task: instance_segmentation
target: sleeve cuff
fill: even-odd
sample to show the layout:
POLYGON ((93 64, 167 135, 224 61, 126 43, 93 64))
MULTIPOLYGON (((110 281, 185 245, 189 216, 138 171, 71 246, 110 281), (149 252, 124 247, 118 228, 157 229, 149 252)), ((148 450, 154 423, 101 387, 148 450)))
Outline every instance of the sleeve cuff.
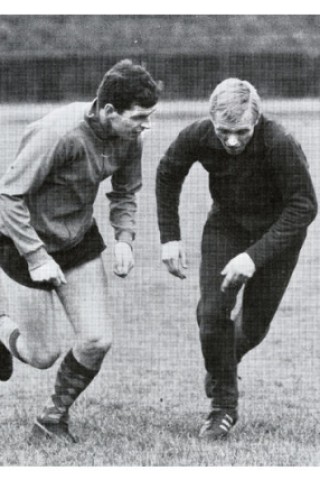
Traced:
POLYGON ((25 255, 25 258, 28 264, 29 269, 30 271, 35 269, 41 266, 47 262, 51 257, 47 252, 45 248, 44 247, 40 247, 40 248, 36 250, 25 255))
POLYGON ((119 241, 127 243, 132 247, 133 241, 133 236, 130 232, 126 231, 122 231, 119 235, 116 236, 116 240, 119 241))

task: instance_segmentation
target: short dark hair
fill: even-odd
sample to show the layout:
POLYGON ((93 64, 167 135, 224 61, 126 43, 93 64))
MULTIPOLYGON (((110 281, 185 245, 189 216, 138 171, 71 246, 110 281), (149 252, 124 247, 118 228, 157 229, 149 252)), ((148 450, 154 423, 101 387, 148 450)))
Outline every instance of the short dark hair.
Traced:
POLYGON ((110 70, 106 72, 97 90, 97 96, 98 108, 102 108, 108 103, 112 104, 117 112, 121 113, 125 110, 129 110, 134 103, 144 108, 151 108, 157 103, 160 93, 160 84, 156 83, 150 74, 142 65, 134 64, 130 59, 125 59, 114 65, 110 70))

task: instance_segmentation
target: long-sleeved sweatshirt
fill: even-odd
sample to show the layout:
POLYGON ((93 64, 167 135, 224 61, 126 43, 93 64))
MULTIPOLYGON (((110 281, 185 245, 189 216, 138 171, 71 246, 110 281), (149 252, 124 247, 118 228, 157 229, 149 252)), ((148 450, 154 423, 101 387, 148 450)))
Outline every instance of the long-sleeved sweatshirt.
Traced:
POLYGON ((304 235, 307 227, 315 217, 317 212, 317 203, 305 156, 299 144, 275 122, 262 115, 244 152, 237 156, 229 156, 215 133, 213 125, 210 119, 196 121, 182 131, 171 145, 161 160, 157 171, 156 190, 158 209, 158 219, 162 243, 181 239, 178 212, 180 194, 183 182, 194 162, 199 161, 209 174, 209 186, 213 204, 212 212, 223 216, 231 229, 233 225, 246 230, 253 242, 247 251, 257 268, 292 246, 304 235))
POLYGON ((93 205, 101 182, 111 175, 112 191, 106 195, 110 201, 110 221, 115 230, 116 238, 131 243, 135 235, 136 192, 141 188, 141 156, 142 152, 141 139, 127 140, 111 135, 100 126, 96 111, 96 103, 77 102, 56 109, 43 118, 30 124, 27 128, 21 142, 16 159, 9 167, 0 181, 0 232, 13 240, 20 254, 24 256, 32 268, 39 266, 45 261, 49 253, 67 249, 80 242, 93 223, 93 205))

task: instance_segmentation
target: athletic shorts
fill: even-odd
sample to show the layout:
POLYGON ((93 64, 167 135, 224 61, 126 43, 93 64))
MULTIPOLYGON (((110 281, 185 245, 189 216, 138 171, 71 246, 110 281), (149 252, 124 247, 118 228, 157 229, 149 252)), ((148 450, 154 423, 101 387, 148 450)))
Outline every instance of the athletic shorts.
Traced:
MULTIPOLYGON (((81 265, 99 256, 106 247, 106 246, 95 222, 85 235, 81 242, 71 248, 51 253, 50 254, 59 265, 64 272, 81 265)), ((7 275, 12 279, 23 286, 49 291, 55 288, 50 282, 34 282, 30 276, 27 262, 24 257, 20 255, 13 242, 9 237, 0 234, 0 266, 7 275)))

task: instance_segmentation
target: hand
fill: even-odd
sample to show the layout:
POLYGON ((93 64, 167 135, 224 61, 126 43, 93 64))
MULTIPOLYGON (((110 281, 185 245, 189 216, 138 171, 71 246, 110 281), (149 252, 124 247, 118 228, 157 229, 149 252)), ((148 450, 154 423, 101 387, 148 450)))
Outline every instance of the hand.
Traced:
POLYGON ((45 282, 52 283, 56 287, 60 286, 67 283, 66 279, 60 267, 53 258, 49 258, 44 264, 38 267, 34 268, 29 271, 31 279, 35 282, 45 282))
POLYGON ((114 248, 114 254, 115 260, 113 270, 116 275, 123 278, 127 276, 134 266, 134 262, 133 253, 131 246, 126 242, 118 241, 114 248))
POLYGON ((162 261, 166 266, 168 270, 171 274, 180 278, 181 279, 185 279, 186 277, 184 270, 188 268, 187 264, 185 251, 181 241, 171 241, 162 245, 162 261))
POLYGON ((225 276, 221 287, 221 291, 224 292, 231 287, 240 286, 245 283, 248 279, 252 277, 255 272, 256 268, 254 263, 250 257, 247 253, 241 253, 229 261, 222 271, 221 274, 225 276))

